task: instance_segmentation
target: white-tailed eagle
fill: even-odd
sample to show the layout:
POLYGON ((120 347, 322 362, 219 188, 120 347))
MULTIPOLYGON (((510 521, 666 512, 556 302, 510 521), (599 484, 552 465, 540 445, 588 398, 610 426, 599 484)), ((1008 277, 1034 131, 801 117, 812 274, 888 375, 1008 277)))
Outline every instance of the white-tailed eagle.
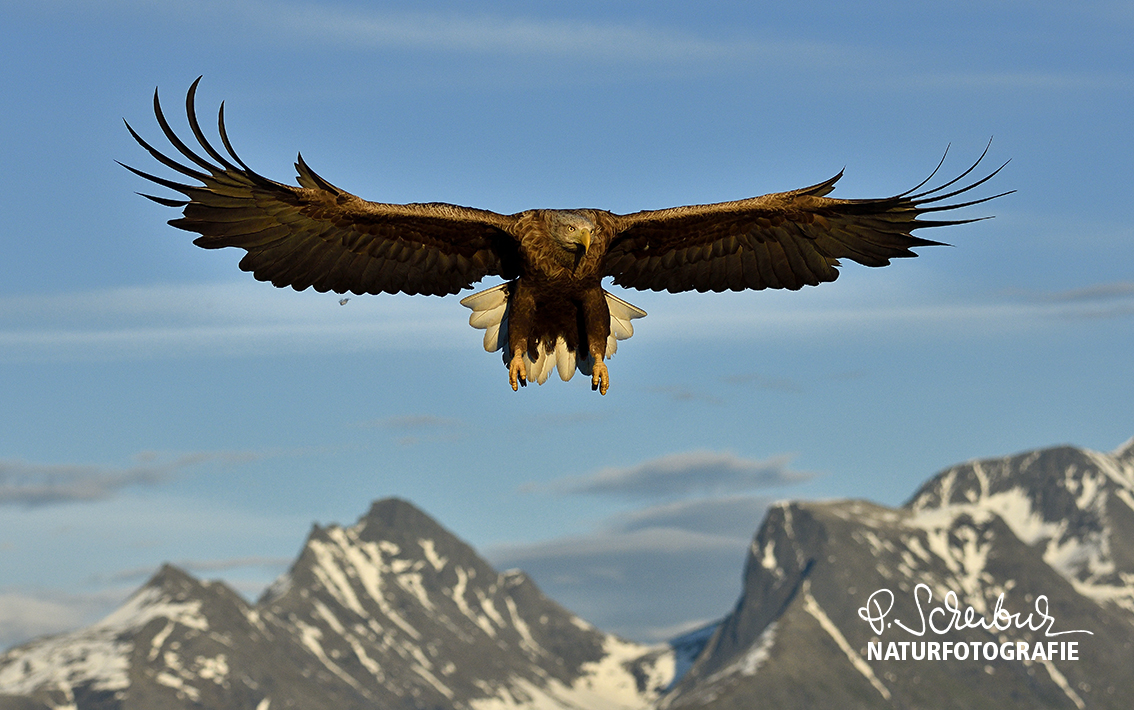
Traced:
POLYGON ((850 200, 827 198, 842 173, 810 187, 735 201, 620 214, 598 209, 533 209, 509 215, 443 203, 388 204, 366 201, 327 182, 297 158, 298 187, 278 183, 254 172, 235 154, 225 130, 223 102, 218 113, 219 134, 227 157, 207 140, 194 113, 198 78, 187 91, 186 108, 189 126, 205 156, 188 147, 169 126, 155 92, 153 108, 162 131, 187 163, 180 162, 155 149, 126 123, 131 135, 159 162, 201 184, 182 184, 124 165, 139 176, 183 194, 186 200, 144 195, 159 204, 183 209, 170 225, 202 235, 193 243, 205 248, 238 247, 246 251, 239 268, 278 287, 358 294, 398 293, 438 295, 455 294, 489 276, 499 276, 506 282, 462 299, 473 312, 469 324, 485 330, 484 348, 491 353, 502 348, 513 390, 531 380, 542 384, 554 368, 565 381, 578 369, 591 378, 592 388, 605 395, 610 381, 604 360, 613 354, 618 340, 632 336, 631 320, 647 314, 604 290, 600 284, 607 276, 620 287, 668 292, 789 289, 836 280, 841 258, 877 268, 896 258, 917 256, 910 248, 942 244, 911 235, 912 230, 966 223, 975 219, 921 219, 926 216, 988 201, 1001 195, 959 202, 946 202, 986 182, 1004 167, 954 188, 978 166, 980 159, 957 178, 918 193, 934 175, 909 191, 887 198, 850 200))

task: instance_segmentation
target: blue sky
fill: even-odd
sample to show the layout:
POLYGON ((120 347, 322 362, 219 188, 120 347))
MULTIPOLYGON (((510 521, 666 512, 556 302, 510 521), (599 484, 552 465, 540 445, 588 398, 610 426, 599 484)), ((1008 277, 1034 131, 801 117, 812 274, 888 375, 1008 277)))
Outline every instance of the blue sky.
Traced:
POLYGON ((932 473, 958 461, 1063 443, 1110 451, 1134 435, 1134 211, 1129 195, 1134 99, 1134 10, 1128 2, 785 3, 707 2, 445 3, 196 2, 7 0, 0 4, 0 37, 10 58, 1 68, 0 241, 0 647, 98 618, 167 560, 256 596, 296 555, 312 522, 352 524, 376 497, 409 498, 502 567, 522 566, 554 597, 598 626, 652 641, 727 612, 740 589, 741 564, 768 500, 854 496, 899 505, 932 473), (951 144, 942 175, 959 173, 992 141, 988 166, 1012 160, 985 192, 1018 191, 969 213, 996 219, 924 234, 953 244, 879 270, 848 265, 838 282, 795 293, 689 294, 617 293, 650 313, 610 362, 612 390, 601 398, 578 379, 512 392, 498 354, 485 354, 457 298, 353 297, 276 290, 238 271, 236 251, 206 252, 164 222, 176 213, 132 194, 153 189, 112 161, 161 172, 126 133, 122 119, 159 143, 150 103, 155 85, 178 128, 184 92, 199 74, 203 116, 225 100, 228 131, 240 155, 261 173, 290 183, 297 150, 322 176, 365 198, 389 202, 446 201, 508 213, 532 207, 597 207, 623 212, 734 199, 812 184, 847 168, 834 196, 871 197, 900 192, 924 179, 951 144))

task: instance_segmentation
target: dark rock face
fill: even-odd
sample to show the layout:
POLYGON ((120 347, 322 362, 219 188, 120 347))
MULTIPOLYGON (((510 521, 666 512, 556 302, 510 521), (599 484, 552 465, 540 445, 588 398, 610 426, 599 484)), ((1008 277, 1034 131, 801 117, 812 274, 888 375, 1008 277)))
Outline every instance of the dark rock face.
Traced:
POLYGON ((858 501, 782 504, 771 509, 752 546, 746 568, 744 593, 732 613, 724 619, 689 672, 659 704, 661 708, 701 707, 716 710, 762 707, 791 708, 1125 708, 1134 694, 1134 524, 1134 443, 1110 455, 1064 447, 956 466, 935 476, 900 510, 858 501), (1024 661, 1018 654, 1020 641, 1028 643, 1024 661), (1014 653, 1011 661, 1003 657, 1006 643, 1014 653), (1066 644, 1074 642, 1074 661, 1066 644))
POLYGON ((720 622, 675 639, 669 647, 642 647, 600 632, 552 602, 520 571, 497 573, 469 547, 411 504, 395 499, 379 501, 353 527, 314 527, 297 562, 252 606, 223 584, 203 582, 167 565, 116 612, 88 629, 32 642, 0 656, 0 710, 79 710, 361 708, 486 710, 562 708, 568 710, 834 708, 1127 708, 1134 693, 1134 439, 1112 455, 1063 447, 955 466, 934 476, 900 509, 859 501, 784 503, 771 507, 749 550, 741 599, 720 622))
POLYGON ((643 647, 603 634, 546 598, 522 572, 497 573, 468 546, 409 503, 393 499, 378 501, 354 527, 315 527, 294 567, 271 587, 254 607, 221 583, 203 583, 167 565, 114 614, 88 629, 27 644, 0 657, 0 692, 0 708, 74 707, 78 710, 185 708, 276 710, 280 708, 510 708, 535 704, 585 708, 645 708, 672 679, 673 655, 665 648, 643 647))

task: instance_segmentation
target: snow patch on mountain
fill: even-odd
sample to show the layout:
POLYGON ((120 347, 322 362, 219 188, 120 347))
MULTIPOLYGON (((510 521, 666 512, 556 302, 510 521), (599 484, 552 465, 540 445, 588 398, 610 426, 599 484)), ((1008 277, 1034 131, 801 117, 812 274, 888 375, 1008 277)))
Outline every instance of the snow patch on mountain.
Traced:
POLYGON ((861 674, 878 692, 884 700, 888 701, 892 698, 890 691, 878 678, 871 667, 855 650, 847 640, 836 624, 832 622, 811 592, 810 580, 805 580, 803 584, 803 609, 812 616, 832 639, 850 662, 853 668, 861 674))
MULTIPOLYGON (((980 570, 983 565, 977 546, 966 547, 967 559, 957 559, 954 553, 947 554, 949 536, 957 536, 955 521, 966 515, 976 524, 987 523, 991 516, 998 516, 1021 542, 1029 546, 1042 546, 1044 561, 1071 583, 1077 592, 1098 602, 1112 603, 1134 614, 1134 569, 1119 568, 1112 547, 1114 515, 1134 515, 1134 438, 1111 454, 1066 447, 962 464, 937 475, 907 506, 915 515, 906 523, 927 530, 932 551, 959 573, 962 569, 980 570)), ((979 580, 960 576, 971 585, 979 586, 979 580)))
MULTIPOLYGON (((201 600, 172 601, 161 587, 150 586, 143 588, 129 598, 125 604, 91 627, 34 641, 20 648, 18 655, 13 652, 0 657, 0 687, 8 694, 30 694, 38 689, 59 691, 66 697, 71 697, 71 688, 84 684, 96 691, 121 691, 129 686, 130 657, 135 645, 124 637, 130 632, 138 631, 156 617, 167 619, 166 627, 157 636, 167 636, 176 623, 197 631, 208 631, 208 621, 200 612, 201 600)), ((160 641, 155 636, 154 645, 160 649, 160 641)), ((151 658, 157 658, 155 651, 151 648, 151 658)))
POLYGON ((654 705, 642 690, 649 688, 662 688, 668 685, 674 674, 674 655, 664 646, 645 646, 612 637, 606 637, 603 649, 604 655, 599 661, 583 664, 581 676, 569 685, 551 678, 546 686, 540 687, 524 678, 512 678, 509 685, 491 689, 492 697, 475 700, 470 703, 473 710, 592 710, 646 710, 654 705), (658 654, 658 661, 650 666, 642 676, 637 678, 627 671, 646 655, 658 654))

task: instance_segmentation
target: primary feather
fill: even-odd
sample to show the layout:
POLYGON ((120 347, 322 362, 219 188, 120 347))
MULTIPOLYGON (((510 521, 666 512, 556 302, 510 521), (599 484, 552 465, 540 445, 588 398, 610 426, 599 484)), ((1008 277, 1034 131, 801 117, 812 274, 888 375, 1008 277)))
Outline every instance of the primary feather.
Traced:
POLYGON ((592 387, 605 394, 609 377, 604 362, 633 331, 631 321, 646 313, 601 289, 604 277, 625 288, 673 292, 795 288, 836 280, 841 258, 874 267, 888 265, 892 259, 917 256, 912 249, 941 243, 912 235, 913 230, 962 224, 974 219, 922 218, 991 200, 1009 193, 957 202, 949 201, 987 182, 1004 167, 955 188, 978 167, 987 152, 957 178, 918 193, 936 173, 911 190, 888 198, 855 200, 827 198, 842 174, 806 188, 735 201, 620 214, 598 209, 530 210, 510 215, 444 203, 389 204, 364 200, 319 177, 299 155, 295 163, 298 187, 280 183, 257 174, 234 152, 225 127, 223 103, 216 123, 224 153, 205 137, 194 108, 199 77, 186 94, 186 117, 200 153, 181 140, 166 119, 155 90, 153 106, 159 127, 180 159, 157 150, 126 123, 131 135, 156 161, 194 182, 187 184, 124 166, 139 176, 181 194, 184 199, 143 195, 154 202, 183 210, 170 224, 201 235, 193 243, 208 249, 235 247, 245 251, 239 267, 276 286, 359 294, 396 293, 442 295, 458 293, 488 276, 501 276, 506 282, 463 299, 472 312, 469 325, 485 329, 484 348, 503 351, 513 389, 533 379, 541 384, 554 369, 567 381, 577 369, 592 378, 592 387))

